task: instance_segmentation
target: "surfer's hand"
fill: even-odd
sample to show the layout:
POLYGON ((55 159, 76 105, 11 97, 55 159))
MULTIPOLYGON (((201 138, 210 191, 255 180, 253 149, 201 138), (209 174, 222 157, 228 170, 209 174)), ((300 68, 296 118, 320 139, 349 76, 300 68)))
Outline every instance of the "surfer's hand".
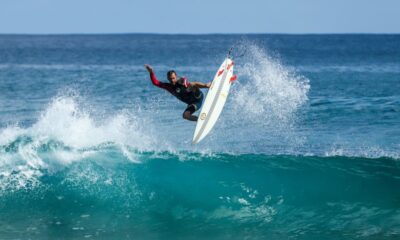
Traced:
POLYGON ((210 88, 211 84, 211 82, 210 82, 205 85, 207 86, 205 87, 210 88))
POLYGON ((146 69, 149 73, 152 73, 153 71, 152 67, 150 65, 146 64, 144 65, 146 69))

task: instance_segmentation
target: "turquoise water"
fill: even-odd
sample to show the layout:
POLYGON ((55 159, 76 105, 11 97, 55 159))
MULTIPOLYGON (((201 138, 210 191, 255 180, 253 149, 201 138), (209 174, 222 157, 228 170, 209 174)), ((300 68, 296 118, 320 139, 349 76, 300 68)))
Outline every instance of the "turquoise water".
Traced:
POLYGON ((0 239, 6 239, 333 239, 398 239, 400 235, 400 35, 137 35, 74 35, 44 36, 0 35, 0 239), (230 46, 234 46, 235 71, 238 76, 221 117, 212 132, 198 145, 190 145, 195 124, 181 119, 185 106, 167 93, 152 86, 143 64, 148 63, 153 66, 159 79, 165 80, 166 71, 172 69, 194 81, 210 82, 230 46))

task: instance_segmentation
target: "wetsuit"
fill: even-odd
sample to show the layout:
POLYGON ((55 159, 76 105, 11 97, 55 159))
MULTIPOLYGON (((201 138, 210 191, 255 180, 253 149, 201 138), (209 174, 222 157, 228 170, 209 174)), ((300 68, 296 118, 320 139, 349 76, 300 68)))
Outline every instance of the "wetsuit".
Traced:
POLYGON ((189 111, 192 113, 196 111, 201 107, 203 99, 203 94, 199 88, 190 86, 189 82, 186 77, 181 78, 177 81, 175 85, 158 81, 155 76, 154 72, 150 72, 150 77, 153 84, 158 87, 166 90, 174 96, 180 100, 188 105, 185 111, 189 111))

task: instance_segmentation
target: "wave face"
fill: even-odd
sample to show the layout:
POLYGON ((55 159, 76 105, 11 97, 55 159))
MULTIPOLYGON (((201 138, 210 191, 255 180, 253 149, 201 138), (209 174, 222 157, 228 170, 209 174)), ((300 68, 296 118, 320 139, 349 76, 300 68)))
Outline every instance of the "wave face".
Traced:
MULTIPOLYGON (((0 197, 2 236, 6 238, 35 236, 53 238, 63 236, 67 238, 100 237, 145 238, 174 237, 185 238, 206 238, 211 234, 213 238, 269 238, 273 239, 292 238, 364 238, 368 239, 385 238, 396 238, 400 233, 399 219, 400 213, 398 206, 399 194, 396 190, 400 183, 398 161, 388 158, 373 159, 344 157, 312 157, 272 156, 252 154, 235 155, 217 154, 210 156, 192 153, 144 152, 137 156, 143 164, 132 164, 116 147, 106 146, 79 160, 66 165, 37 168, 31 171, 20 167, 6 175, 2 174, 0 197), (27 217, 36 221, 24 221, 27 217)), ((57 147, 47 144, 39 155, 50 157, 57 147)))
POLYGON ((178 35, 30 36, 0 36, 0 238, 70 239, 93 238, 110 239, 186 239, 190 238, 241 239, 398 239, 400 235, 400 168, 399 163, 400 155, 400 102, 398 77, 399 35, 331 35, 317 36, 255 35, 240 36, 222 35, 182 36, 178 35), (181 120, 185 106, 163 91, 152 86, 143 67, 144 62, 152 64, 159 79, 171 68, 193 81, 205 82, 213 77, 228 48, 234 45, 235 69, 238 79, 234 84, 223 113, 209 136, 197 145, 190 145, 195 124, 181 120))

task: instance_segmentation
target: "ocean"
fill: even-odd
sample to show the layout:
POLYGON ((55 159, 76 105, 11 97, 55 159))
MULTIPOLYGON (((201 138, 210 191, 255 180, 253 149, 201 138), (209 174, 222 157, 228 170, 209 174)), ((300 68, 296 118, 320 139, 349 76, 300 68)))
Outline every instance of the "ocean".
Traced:
POLYGON ((352 35, 283 35, 265 34, 223 35, 104 34, 100 35, 0 35, 0 239, 400 239, 400 35, 352 35), (182 114, 186 106, 168 93, 152 85, 144 64, 151 64, 159 80, 166 81, 166 72, 172 69, 191 81, 210 82, 232 46, 237 79, 233 84, 223 112, 211 133, 198 145, 191 144, 196 123, 183 120, 182 114))

